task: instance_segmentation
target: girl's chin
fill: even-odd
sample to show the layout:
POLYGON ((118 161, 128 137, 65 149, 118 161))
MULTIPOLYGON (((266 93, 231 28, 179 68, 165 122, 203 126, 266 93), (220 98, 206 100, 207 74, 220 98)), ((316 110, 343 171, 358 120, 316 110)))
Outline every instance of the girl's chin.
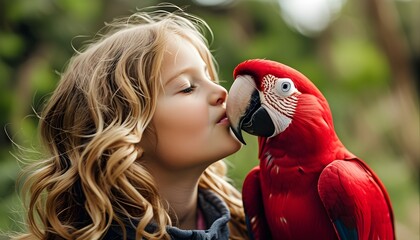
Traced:
POLYGON ((242 145, 234 136, 232 139, 232 143, 230 145, 232 146, 227 150, 226 151, 226 156, 224 157, 228 157, 228 156, 233 154, 237 152, 241 149, 242 145))

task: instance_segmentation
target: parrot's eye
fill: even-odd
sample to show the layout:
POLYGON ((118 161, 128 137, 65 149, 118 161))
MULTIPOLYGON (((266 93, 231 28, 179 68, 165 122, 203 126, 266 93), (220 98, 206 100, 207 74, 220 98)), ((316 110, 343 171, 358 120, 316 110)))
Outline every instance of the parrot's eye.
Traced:
POLYGON ((281 96, 285 97, 289 96, 296 91, 294 84, 292 80, 288 78, 281 78, 277 80, 275 86, 276 92, 281 96))
POLYGON ((290 90, 291 86, 292 85, 288 82, 283 82, 281 85, 281 90, 284 92, 288 92, 290 90))

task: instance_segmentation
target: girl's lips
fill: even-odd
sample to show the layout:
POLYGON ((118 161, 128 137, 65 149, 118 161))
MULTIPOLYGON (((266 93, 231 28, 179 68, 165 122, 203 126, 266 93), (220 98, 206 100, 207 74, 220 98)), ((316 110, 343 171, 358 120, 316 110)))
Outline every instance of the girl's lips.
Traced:
POLYGON ((226 124, 230 124, 229 119, 228 120, 227 116, 225 112, 221 117, 217 123, 217 124, 221 124, 225 125, 226 124))
POLYGON ((223 125, 227 124, 230 124, 229 119, 226 117, 224 117, 220 120, 219 120, 217 124, 225 124, 223 125))

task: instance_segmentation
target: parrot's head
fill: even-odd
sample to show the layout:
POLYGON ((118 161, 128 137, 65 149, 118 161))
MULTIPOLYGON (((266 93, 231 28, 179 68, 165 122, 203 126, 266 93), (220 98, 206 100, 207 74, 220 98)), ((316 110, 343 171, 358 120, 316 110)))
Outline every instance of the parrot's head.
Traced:
POLYGON ((234 69, 234 82, 229 91, 229 96, 227 102, 227 115, 231 124, 231 128, 235 135, 241 142, 245 144, 241 131, 243 130, 253 135, 259 136, 263 138, 273 138, 282 135, 288 135, 283 137, 293 138, 298 142, 302 141, 298 138, 308 137, 314 139, 318 139, 317 135, 314 131, 319 133, 327 129, 333 129, 331 113, 326 100, 314 84, 306 77, 296 70, 283 64, 274 61, 259 59, 253 59, 241 63, 234 69))

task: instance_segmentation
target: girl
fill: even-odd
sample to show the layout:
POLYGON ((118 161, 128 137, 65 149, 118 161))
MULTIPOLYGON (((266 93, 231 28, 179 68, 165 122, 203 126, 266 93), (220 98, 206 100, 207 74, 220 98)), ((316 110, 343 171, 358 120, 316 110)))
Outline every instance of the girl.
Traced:
POLYGON ((226 90, 219 85, 214 62, 203 33, 208 27, 205 22, 178 9, 175 13, 157 11, 150 13, 137 13, 125 20, 111 24, 105 35, 72 58, 57 87, 44 109, 40 119, 40 132, 42 141, 51 156, 31 167, 22 192, 29 199, 27 220, 29 232, 19 238, 27 239, 246 239, 246 229, 240 193, 226 181, 226 167, 224 162, 219 160, 240 149, 240 144, 231 134, 225 112, 226 90))

